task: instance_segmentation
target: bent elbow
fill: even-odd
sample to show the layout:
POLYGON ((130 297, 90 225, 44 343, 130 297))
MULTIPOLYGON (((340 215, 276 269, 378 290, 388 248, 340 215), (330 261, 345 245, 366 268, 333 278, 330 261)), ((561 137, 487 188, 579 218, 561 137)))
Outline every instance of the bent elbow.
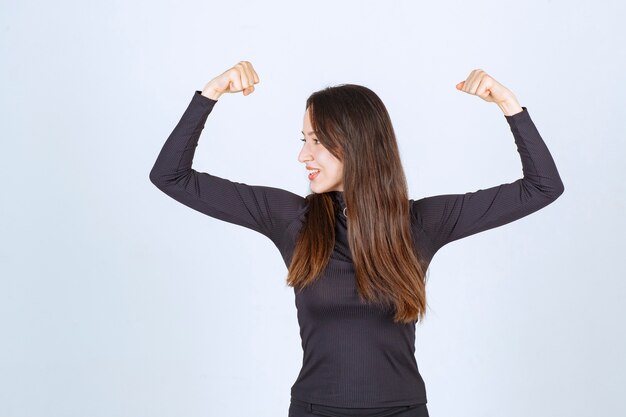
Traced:
POLYGON ((562 182, 560 182, 559 187, 557 190, 555 197, 555 199, 561 196, 564 192, 564 186, 562 182))
POLYGON ((158 188, 160 188, 162 181, 162 176, 160 176, 155 168, 153 167, 150 172, 149 174, 149 178, 150 182, 156 186, 158 188))
POLYGON ((555 200, 561 196, 563 194, 564 190, 564 186, 563 182, 559 178, 558 182, 554 186, 550 195, 553 200, 555 200))

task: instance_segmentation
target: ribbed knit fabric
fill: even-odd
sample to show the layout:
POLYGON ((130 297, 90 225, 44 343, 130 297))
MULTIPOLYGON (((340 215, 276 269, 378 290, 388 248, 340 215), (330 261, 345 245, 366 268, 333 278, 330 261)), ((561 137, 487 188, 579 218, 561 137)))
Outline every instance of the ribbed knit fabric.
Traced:
MULTIPOLYGON (((393 324, 393 311, 372 306, 361 302, 357 294, 353 266, 347 240, 347 223, 341 209, 345 207, 343 192, 333 191, 331 195, 338 206, 337 215, 336 246, 329 265, 320 278, 302 291, 294 290, 303 351, 302 369, 291 389, 291 397, 306 402, 338 407, 389 407, 427 402, 425 386, 415 359, 415 324, 393 324)), ((186 111, 164 144, 150 173, 150 181, 166 194, 181 203, 211 217, 254 230, 268 237, 279 250, 286 266, 290 264, 297 234, 303 223, 306 208, 303 196, 278 188, 240 183, 192 169, 192 162, 199 138, 208 116, 217 102, 195 91, 186 111)), ((413 240, 420 255, 428 265, 437 251, 449 242, 512 222, 536 211, 551 203, 563 193, 564 187, 552 157, 524 106, 523 111, 511 116, 504 116, 510 127, 522 163, 523 177, 513 182, 462 194, 437 195, 410 201, 413 240)))

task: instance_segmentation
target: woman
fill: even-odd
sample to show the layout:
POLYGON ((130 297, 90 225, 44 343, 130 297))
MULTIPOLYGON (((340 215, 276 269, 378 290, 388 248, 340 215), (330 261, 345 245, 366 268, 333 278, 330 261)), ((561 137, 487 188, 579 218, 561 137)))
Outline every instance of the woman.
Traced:
POLYGON ((150 173, 150 179, 160 190, 178 201, 206 215, 263 233, 277 246, 288 269, 287 284, 294 288, 303 352, 302 368, 292 388, 289 416, 373 416, 428 417, 426 391, 415 360, 415 324, 424 317, 426 304, 425 274, 432 257, 446 243, 517 220, 548 205, 563 193, 564 188, 553 160, 525 107, 521 107, 512 93, 482 70, 474 70, 455 88, 498 105, 511 128, 523 167, 523 179, 474 192, 409 199, 394 130, 384 104, 375 93, 363 86, 348 84, 325 88, 312 94, 306 102, 303 126, 303 147, 297 159, 307 167, 312 193, 304 197, 279 188, 240 183, 191 169, 199 137, 209 114, 222 94, 242 92, 245 97, 253 92, 260 79, 250 62, 242 61, 196 90, 188 107, 164 145, 150 173))

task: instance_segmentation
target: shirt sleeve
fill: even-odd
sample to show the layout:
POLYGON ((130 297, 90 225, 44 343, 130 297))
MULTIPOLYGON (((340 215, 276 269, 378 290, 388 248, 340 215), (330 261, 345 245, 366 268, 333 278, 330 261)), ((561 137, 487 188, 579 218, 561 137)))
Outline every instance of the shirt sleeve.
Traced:
POLYGON ((410 199, 412 219, 430 239, 433 245, 433 253, 448 243, 483 231, 501 226, 526 216, 550 204, 564 192, 564 187, 552 157, 531 118, 526 107, 522 107, 522 111, 510 116, 505 116, 515 140, 522 164, 523 177, 513 182, 462 194, 451 194, 426 197, 416 200, 410 199))
POLYGON ((196 90, 186 110, 163 146, 149 175, 150 181, 168 196, 189 207, 214 218, 248 228, 267 236, 279 247, 284 234, 289 224, 295 219, 305 203, 305 199, 297 194, 278 188, 236 182, 204 172, 199 172, 192 168, 193 159, 200 135, 207 119, 217 101, 201 95, 201 91, 196 90))

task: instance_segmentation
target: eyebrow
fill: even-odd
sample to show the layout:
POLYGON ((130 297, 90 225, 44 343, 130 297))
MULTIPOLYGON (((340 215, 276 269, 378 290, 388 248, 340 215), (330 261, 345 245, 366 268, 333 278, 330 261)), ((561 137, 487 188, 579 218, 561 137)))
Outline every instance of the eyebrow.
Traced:
MULTIPOLYGON (((308 135, 312 135, 316 133, 315 131, 311 131, 308 133, 308 135)), ((304 134, 302 135, 305 135, 303 131, 300 132, 304 134)))

